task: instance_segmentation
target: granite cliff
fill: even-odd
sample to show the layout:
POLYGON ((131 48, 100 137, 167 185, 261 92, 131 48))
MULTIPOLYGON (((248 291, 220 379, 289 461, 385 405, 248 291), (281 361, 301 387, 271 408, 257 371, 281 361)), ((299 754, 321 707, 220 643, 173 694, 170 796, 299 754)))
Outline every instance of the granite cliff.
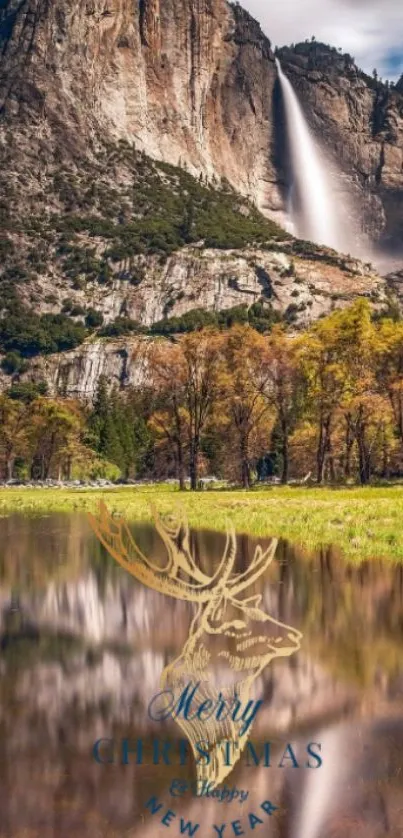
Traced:
POLYGON ((389 250, 402 246, 401 220, 403 209, 403 90, 402 79, 397 85, 385 84, 376 77, 370 77, 359 70, 351 56, 315 42, 311 42, 280 50, 279 55, 287 74, 297 91, 312 129, 321 140, 333 160, 337 160, 347 185, 356 197, 355 207, 361 216, 362 226, 373 238, 389 250))
MULTIPOLYGON (((101 136, 127 140, 152 157, 190 168, 191 173, 227 178, 240 193, 248 195, 266 212, 282 212, 287 175, 282 151, 284 142, 277 77, 271 43, 254 20, 241 7, 222 0, 141 0, 135 3, 124 0, 56 0, 5 0, 0 7, 0 102, 3 142, 7 141, 7 130, 12 131, 16 153, 31 155, 44 169, 54 156, 90 152, 101 136)), ((374 236, 401 242, 399 217, 403 184, 403 94, 400 84, 393 88, 360 72, 352 57, 315 42, 279 50, 284 69, 296 86, 314 130, 320 134, 333 158, 341 162, 343 171, 361 199, 363 226, 374 236)))
MULTIPOLYGON (((15 349, 29 355, 45 354, 49 360, 34 362, 31 369, 54 366, 50 352, 72 348, 83 341, 83 320, 92 332, 90 356, 105 357, 105 343, 93 344, 97 326, 125 318, 146 328, 159 320, 202 307, 214 311, 257 303, 300 326, 361 294, 382 305, 396 289, 367 265, 290 238, 282 232, 289 176, 281 100, 272 46, 255 21, 239 6, 220 0, 144 0, 134 3, 124 0, 21 0, 3 0, 0 6, 0 252, 2 353, 15 349), (44 328, 59 333, 56 340, 43 339, 44 328), (24 333, 23 349, 15 339, 15 331, 24 333)), ((361 74, 351 57, 314 42, 278 51, 284 69, 296 87, 313 130, 322 137, 330 158, 342 166, 342 188, 353 196, 362 228, 374 240, 399 248, 401 237, 399 221, 403 191, 403 91, 361 74)), ((86 344, 77 352, 77 365, 70 381, 74 383, 89 352, 86 344)), ((87 396, 96 381, 92 372, 85 375, 87 396)), ((49 373, 52 386, 60 379, 58 371, 49 373)), ((116 367, 117 378, 124 380, 126 373, 116 367)))
POLYGON ((181 166, 187 165, 192 172, 227 177, 239 191, 252 196, 264 205, 267 186, 276 182, 276 171, 268 165, 268 147, 273 129, 271 92, 276 80, 273 52, 258 24, 238 7, 232 7, 223 0, 164 0, 141 0, 135 3, 128 0, 57 0, 56 4, 44 0, 6 0, 0 8, 0 38, 3 45, 0 74, 0 107, 8 125, 19 125, 21 144, 26 135, 44 163, 58 149, 63 153, 88 152, 100 136, 106 134, 113 140, 126 139, 151 156, 181 166))
MULTIPOLYGON (((106 288, 95 281, 87 283, 85 289, 73 292, 77 310, 89 304, 104 315, 105 320, 118 323, 122 309, 131 318, 149 325, 163 321, 168 300, 170 317, 179 317, 200 308, 212 311, 236 311, 238 307, 260 305, 262 310, 284 318, 293 327, 305 327, 319 317, 328 314, 336 308, 346 307, 358 296, 366 297, 378 308, 387 306, 389 297, 386 283, 369 268, 354 260, 335 259, 332 265, 329 254, 316 261, 313 256, 293 257, 281 250, 269 252, 252 248, 226 251, 189 247, 171 255, 162 266, 158 258, 152 257, 147 260, 147 276, 137 288, 123 279, 116 279, 106 288)), ((92 400, 101 376, 118 389, 142 386, 147 380, 150 337, 126 334, 119 337, 95 339, 91 337, 71 351, 41 355, 31 359, 28 369, 18 376, 21 382, 46 380, 50 396, 59 394, 88 401, 92 400)), ((0 388, 9 386, 10 377, 0 373, 0 388)), ((63 281, 59 279, 59 293, 61 298, 64 292, 63 281)), ((53 306, 45 303, 44 307, 51 310, 53 306)))

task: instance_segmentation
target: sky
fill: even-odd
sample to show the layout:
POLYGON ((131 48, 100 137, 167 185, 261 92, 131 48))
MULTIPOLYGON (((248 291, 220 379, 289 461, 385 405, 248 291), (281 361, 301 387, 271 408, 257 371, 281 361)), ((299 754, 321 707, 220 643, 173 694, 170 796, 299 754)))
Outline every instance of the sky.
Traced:
POLYGON ((274 46, 282 46, 310 38, 314 35, 317 39, 351 54, 355 59, 358 66, 370 75, 375 67, 382 79, 397 80, 403 74, 403 0, 241 0, 241 4, 257 19, 274 46))

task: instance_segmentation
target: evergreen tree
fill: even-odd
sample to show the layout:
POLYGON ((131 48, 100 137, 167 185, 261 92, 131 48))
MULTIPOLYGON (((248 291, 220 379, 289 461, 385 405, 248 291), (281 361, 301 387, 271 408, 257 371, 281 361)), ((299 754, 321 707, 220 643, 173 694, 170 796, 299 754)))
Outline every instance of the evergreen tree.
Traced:
POLYGON ((106 377, 102 375, 99 380, 96 396, 94 402, 93 410, 89 421, 90 433, 92 433, 92 444, 97 452, 104 458, 122 468, 123 456, 122 448, 116 425, 116 416, 114 416, 113 401, 108 393, 106 377))
POLYGON ((123 458, 123 452, 117 429, 112 412, 108 411, 106 419, 101 430, 99 453, 107 460, 114 463, 122 469, 123 458))
POLYGON ((114 460, 120 467, 126 480, 130 475, 134 460, 134 444, 130 411, 128 406, 119 395, 115 389, 111 396, 111 416, 116 438, 114 445, 114 454, 117 459, 114 460))
POLYGON ((101 440, 101 435, 108 416, 109 409, 107 385, 105 376, 101 374, 98 384, 93 406, 93 410, 90 416, 89 423, 89 429, 93 436, 93 443, 96 450, 100 452, 101 440))

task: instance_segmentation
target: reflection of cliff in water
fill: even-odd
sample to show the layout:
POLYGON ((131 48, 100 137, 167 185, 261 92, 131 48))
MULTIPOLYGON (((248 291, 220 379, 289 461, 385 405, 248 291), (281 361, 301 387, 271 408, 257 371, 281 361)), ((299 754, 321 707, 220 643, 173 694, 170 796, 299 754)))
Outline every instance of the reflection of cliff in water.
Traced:
MULTIPOLYGON (((95 766, 91 759, 91 744, 100 737, 178 736, 176 727, 152 725, 146 713, 151 696, 158 691, 161 670, 182 649, 193 613, 192 606, 148 590, 122 571, 104 553, 88 529, 85 515, 54 515, 43 519, 14 516, 0 521, 1 682, 0 687, 0 836, 17 835, 27 824, 42 835, 105 835, 133 826, 149 793, 164 794, 177 769, 161 766, 95 766)), ((337 723, 341 775, 348 786, 344 767, 354 763, 364 801, 373 785, 386 784, 381 802, 370 808, 363 836, 381 835, 379 815, 383 805, 392 835, 397 821, 395 800, 402 800, 389 744, 402 735, 397 720, 403 695, 403 567, 374 561, 355 567, 344 564, 335 548, 311 556, 282 543, 273 565, 250 593, 262 593, 266 612, 304 632, 303 650, 293 658, 275 662, 265 670, 255 687, 265 703, 254 725, 251 738, 257 741, 309 741, 319 727, 326 732, 337 723), (378 767, 373 777, 363 774, 364 742, 378 767), (389 719, 387 731, 378 737, 380 718, 389 719)), ((287 817, 275 821, 287 836, 292 834, 292 817, 302 818, 302 801, 308 799, 305 771, 292 773, 273 769, 253 769, 241 764, 228 779, 239 787, 254 790, 248 811, 267 797, 286 800, 287 817)), ((208 532, 194 536, 194 552, 204 570, 211 571, 223 551, 224 537, 208 532)), ((180 802, 180 808, 207 823, 209 810, 215 824, 238 817, 233 805, 226 815, 224 805, 190 799, 180 802)), ((326 808, 327 834, 347 836, 357 808, 351 802, 340 833, 340 812, 326 808)), ((136 537, 145 553, 162 558, 162 545, 152 526, 136 526, 136 537)), ((237 571, 245 570, 252 558, 257 542, 242 535, 238 539, 237 571)), ((157 822, 146 818, 138 834, 158 835, 157 822)), ((276 836, 274 821, 269 834, 276 836)))

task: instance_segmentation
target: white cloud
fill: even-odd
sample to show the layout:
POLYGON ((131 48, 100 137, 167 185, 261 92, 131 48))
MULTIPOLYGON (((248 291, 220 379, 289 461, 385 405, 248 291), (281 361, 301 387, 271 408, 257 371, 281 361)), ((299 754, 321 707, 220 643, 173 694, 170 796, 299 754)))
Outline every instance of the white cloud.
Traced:
POLYGON ((298 42, 314 35, 317 40, 323 41, 352 54, 361 68, 370 74, 375 66, 383 78, 397 79, 403 71, 403 0, 241 0, 241 4, 261 23, 262 27, 274 45, 280 46, 298 42), (392 67, 391 56, 394 58, 392 67))

